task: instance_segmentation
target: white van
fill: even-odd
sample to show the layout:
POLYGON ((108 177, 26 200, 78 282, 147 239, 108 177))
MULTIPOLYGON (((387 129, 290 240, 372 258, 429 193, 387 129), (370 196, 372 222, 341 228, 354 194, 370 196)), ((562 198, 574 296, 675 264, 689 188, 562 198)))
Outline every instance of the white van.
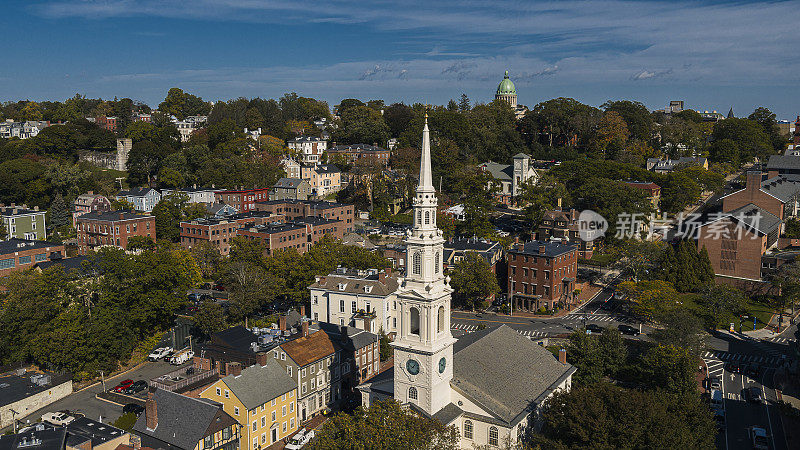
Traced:
POLYGON ((724 409, 723 401, 724 399, 722 391, 718 390, 712 389, 710 395, 711 401, 710 399, 710 404, 713 409, 724 409))

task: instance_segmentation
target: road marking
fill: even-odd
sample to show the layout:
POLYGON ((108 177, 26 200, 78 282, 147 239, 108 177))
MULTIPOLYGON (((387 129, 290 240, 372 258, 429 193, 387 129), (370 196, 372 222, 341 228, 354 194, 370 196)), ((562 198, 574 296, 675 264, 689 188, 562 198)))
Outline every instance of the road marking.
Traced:
POLYGON ((531 324, 529 323, 531 322, 516 322, 502 321, 498 321, 488 320, 480 318, 458 318, 457 316, 456 320, 466 320, 482 322, 491 323, 512 324, 527 325, 531 324))

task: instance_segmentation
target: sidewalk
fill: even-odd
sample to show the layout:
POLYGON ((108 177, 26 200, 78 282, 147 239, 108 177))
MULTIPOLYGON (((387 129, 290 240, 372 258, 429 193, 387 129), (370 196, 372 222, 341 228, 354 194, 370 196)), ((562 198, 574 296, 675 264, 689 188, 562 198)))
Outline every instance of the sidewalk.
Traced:
POLYGON ((784 333, 788 329, 792 326, 792 321, 797 324, 797 319, 800 314, 800 309, 796 309, 793 318, 791 315, 791 309, 785 309, 782 317, 782 321, 780 323, 781 315, 778 313, 773 314, 768 324, 763 328, 756 330, 747 330, 743 331, 743 334, 758 339, 771 338, 784 333), (781 333, 776 332, 779 328, 781 333))
MULTIPOLYGON (((560 310, 554 314, 538 314, 531 312, 514 310, 511 317, 538 318, 560 318, 577 311, 586 304, 604 289, 604 287, 587 283, 582 288, 578 297, 579 302, 570 309, 564 309, 560 310)), ((501 316, 505 314, 497 314, 501 316)))
MULTIPOLYGON (((796 378, 792 378, 784 369, 778 369, 773 376, 773 380, 776 390, 778 400, 788 402, 795 408, 800 409, 800 383, 796 378)), ((796 417, 791 417, 785 414, 780 414, 781 419, 788 448, 797 448, 793 445, 800 442, 800 420, 796 417)))

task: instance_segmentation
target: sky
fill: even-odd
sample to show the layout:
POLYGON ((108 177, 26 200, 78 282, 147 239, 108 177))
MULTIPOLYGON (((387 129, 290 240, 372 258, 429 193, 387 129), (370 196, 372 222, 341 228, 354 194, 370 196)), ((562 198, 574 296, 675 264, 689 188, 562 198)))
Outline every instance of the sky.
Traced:
POLYGON ((157 106, 170 87, 178 87, 212 101, 243 97, 277 98, 289 91, 337 104, 342 98, 443 104, 466 93, 473 101, 490 102, 506 69, 517 86, 519 103, 530 106, 554 97, 570 97, 597 107, 607 100, 627 99, 640 101, 652 109, 664 108, 671 100, 684 100, 687 108, 725 112, 732 107, 736 116, 745 116, 761 105, 770 108, 781 119, 792 119, 800 113, 800 59, 797 54, 800 7, 799 1, 560 1, 346 0, 31 0, 4 3, 0 23, 4 54, 0 70, 0 100, 62 100, 78 93, 91 97, 128 97, 157 106))

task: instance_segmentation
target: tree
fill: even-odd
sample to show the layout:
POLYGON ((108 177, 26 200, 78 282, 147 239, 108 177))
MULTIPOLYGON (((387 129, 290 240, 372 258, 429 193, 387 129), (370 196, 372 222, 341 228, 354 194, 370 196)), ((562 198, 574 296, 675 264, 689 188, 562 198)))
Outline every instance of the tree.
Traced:
POLYGON ((626 281, 619 284, 617 289, 624 293, 632 313, 642 319, 647 320, 654 321, 668 311, 674 308, 678 301, 679 295, 671 283, 660 280, 634 282, 626 281))
POLYGON ((210 336, 214 333, 224 330, 226 326, 223 307, 212 299, 205 299, 200 304, 197 312, 193 317, 195 324, 206 336, 210 336))
POLYGON ((597 340, 583 330, 578 330, 570 335, 569 339, 570 343, 567 352, 568 361, 578 369, 574 376, 574 382, 578 385, 588 385, 600 381, 603 376, 603 370, 602 357, 598 351, 597 340))
POLYGON ((627 352, 621 333, 616 329, 610 328, 606 328, 598 338, 598 350, 602 363, 602 370, 605 375, 613 377, 624 363, 626 358, 627 352))
POLYGON ((58 192, 55 197, 51 205, 49 212, 51 225, 56 229, 70 225, 71 220, 70 211, 67 207, 60 192, 58 192))
POLYGON ((599 121, 595 137, 598 152, 599 151, 608 158, 615 158, 627 141, 630 135, 626 123, 620 115, 614 111, 607 111, 599 121))
POLYGON ((5 240, 7 236, 7 231, 5 225, 3 221, 0 221, 0 240, 5 240))
POLYGON ((201 271, 204 278, 208 279, 213 277, 218 270, 221 262, 221 256, 219 250, 216 245, 207 240, 203 240, 192 247, 191 252, 201 271))
POLYGON ((243 261, 234 261, 226 268, 226 277, 229 281, 230 289, 230 300, 232 304, 232 314, 238 319, 244 319, 254 312, 261 306, 267 303, 275 293, 268 284, 267 275, 262 267, 243 261))
POLYGON ((136 422, 138 418, 135 413, 129 412, 130 413, 125 413, 115 420, 111 425, 120 429, 128 431, 132 430, 132 429, 136 422))
POLYGON ((676 308, 662 314, 659 321, 663 327, 658 329, 653 332, 653 336, 656 342, 662 345, 685 349, 693 356, 698 357, 704 346, 704 333, 701 320, 691 312, 685 308, 676 308))
POLYGON ((341 128, 334 133, 341 142, 350 144, 363 143, 369 144, 376 143, 383 146, 387 142, 389 129, 380 112, 366 106, 353 106, 340 112, 342 124, 341 128))
POLYGON ((500 290, 495 274, 492 272, 488 262, 477 253, 468 252, 451 273, 451 278, 450 285, 454 288, 453 299, 456 305, 469 308, 473 310, 482 308, 485 304, 488 297, 499 292, 500 290))
POLYGON ((697 369, 698 358, 692 354, 690 349, 668 345, 657 345, 649 350, 644 357, 643 364, 645 368, 645 379, 649 386, 665 390, 677 394, 697 395, 697 382, 695 376, 697 369))
POLYGON ((721 139, 713 142, 709 150, 709 160, 716 162, 726 162, 738 167, 741 160, 741 152, 738 144, 732 139, 727 138, 725 139, 721 139))
POLYGON ((380 335, 380 361, 383 362, 387 360, 392 357, 393 351, 392 347, 389 343, 388 337, 382 327, 381 327, 379 335, 380 335))
POLYGON ((470 110, 471 108, 471 103, 469 97, 464 93, 462 93, 458 103, 458 110, 461 112, 466 112, 470 110))
POLYGON ((769 155, 774 153, 774 149, 769 136, 761 125, 753 120, 745 119, 730 118, 715 123, 711 137, 715 142, 725 139, 729 139, 737 143, 740 151, 740 161, 745 162, 757 157, 762 161, 769 155))
POLYGON ((397 138, 407 130, 410 123, 416 114, 412 108, 402 103, 396 103, 387 107, 384 112, 383 117, 389 129, 390 136, 397 138))
POLYGON ((701 299, 701 304, 710 316, 711 320, 710 326, 716 328, 720 325, 725 317, 729 315, 737 315, 746 308, 747 297, 742 291, 734 287, 722 284, 714 284, 703 291, 701 299))
POLYGON ((787 142, 786 136, 781 136, 776 119, 776 115, 767 108, 763 107, 758 107, 748 117, 748 119, 757 123, 762 127, 769 138, 776 152, 782 151, 786 142, 787 142))
POLYGON ((530 445, 539 445, 543 448, 566 449, 581 449, 588 448, 628 450, 639 449, 671 448, 702 449, 714 448, 714 440, 717 435, 715 425, 707 406, 698 395, 675 395, 660 391, 627 390, 607 383, 598 383, 593 385, 557 392, 547 403, 542 415, 543 424, 541 434, 535 434, 530 445))
POLYGON ((189 198, 186 194, 178 192, 173 192, 163 197, 155 206, 152 211, 153 216, 155 217, 156 235, 159 239, 164 239, 173 242, 178 242, 180 237, 180 223, 183 218, 183 211, 188 203, 189 198))
POLYGON ((199 97, 189 94, 178 88, 170 88, 164 101, 160 103, 158 108, 160 112, 176 116, 179 120, 183 120, 185 117, 195 115, 208 115, 210 108, 209 104, 205 102, 199 97))
POLYGON ((316 450, 351 449, 422 450, 434 449, 439 450, 454 450, 458 448, 459 434, 454 426, 446 427, 434 419, 423 417, 409 410, 404 410, 396 400, 375 401, 369 408, 359 407, 353 415, 338 413, 325 423, 312 444, 312 448, 316 450))
POLYGON ((624 101, 608 101, 600 106, 607 112, 616 112, 625 122, 633 138, 646 142, 650 141, 653 124, 653 118, 646 106, 639 102, 623 100, 624 101))
POLYGON ((534 229, 538 227, 543 217, 545 212, 555 209, 560 204, 564 207, 570 203, 569 194, 564 184, 549 174, 544 174, 536 184, 531 179, 523 183, 521 188, 521 192, 518 198, 518 204, 525 205, 525 213, 526 217, 532 224, 534 229))

